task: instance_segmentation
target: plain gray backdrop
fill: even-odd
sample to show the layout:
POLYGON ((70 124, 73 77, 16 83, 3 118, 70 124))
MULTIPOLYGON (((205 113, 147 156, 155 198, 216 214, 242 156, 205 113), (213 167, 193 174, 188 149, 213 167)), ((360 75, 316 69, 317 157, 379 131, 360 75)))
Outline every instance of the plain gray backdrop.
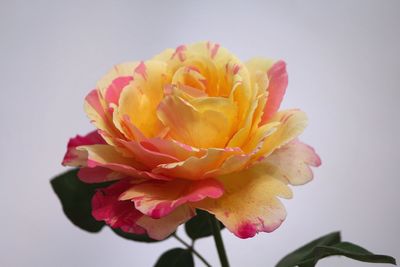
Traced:
MULTIPOLYGON (((68 138, 78 133, 83 134, 93 129, 82 109, 84 96, 94 87, 97 80, 115 64, 126 61, 147 59, 166 48, 202 40, 217 41, 244 60, 257 56, 283 59, 288 63, 289 85, 282 108, 299 107, 308 113, 309 125, 301 139, 312 145, 321 156, 323 164, 315 173, 315 180, 304 186, 294 188, 294 198, 284 202, 288 212, 287 221, 272 234, 260 234, 251 239, 242 240, 225 230, 223 236, 232 266, 271 266, 289 252, 314 238, 335 230, 342 230, 343 238, 357 243, 377 253, 390 254, 400 259, 399 170, 400 133, 398 105, 400 97, 400 1, 241 1, 8 1, 0 0, 0 86, 1 90, 0 181, 0 266, 85 266, 90 267, 151 266, 163 251, 181 245, 172 239, 158 244, 149 245, 125 241, 105 229, 99 234, 89 234, 73 226, 64 215, 59 202, 49 184, 50 178, 65 169, 60 165, 68 138)), ((212 239, 201 239, 195 246, 214 266, 218 266, 218 260, 212 239)), ((331 258, 321 262, 318 266, 380 266, 354 262, 345 258, 331 258)))

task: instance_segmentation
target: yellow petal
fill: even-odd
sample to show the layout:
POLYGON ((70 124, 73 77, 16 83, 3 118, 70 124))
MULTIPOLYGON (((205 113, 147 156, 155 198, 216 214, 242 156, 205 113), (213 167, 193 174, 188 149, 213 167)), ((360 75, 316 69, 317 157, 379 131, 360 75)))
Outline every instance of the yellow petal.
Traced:
POLYGON ((274 62, 273 60, 260 58, 254 58, 244 63, 246 64, 245 65, 248 70, 250 77, 252 85, 253 86, 257 86, 258 88, 257 92, 260 93, 267 91, 268 85, 268 78, 267 73, 269 69, 273 66, 274 62))
MULTIPOLYGON (((266 157, 271 154, 274 150, 279 148, 293 140, 302 133, 305 128, 307 124, 307 118, 305 113, 299 110, 284 110, 276 113, 269 121, 271 123, 275 122, 279 122, 280 124, 275 131, 263 140, 263 144, 261 144, 261 148, 253 157, 253 159, 258 159, 261 157, 266 157)), ((263 129, 261 127, 259 130, 263 129)))
POLYGON ((268 173, 262 164, 257 164, 246 170, 220 177, 220 181, 222 181, 224 186, 225 192, 223 196, 217 199, 206 199, 199 203, 193 203, 192 206, 198 208, 206 210, 213 214, 232 232, 240 238, 246 238, 254 236, 259 231, 270 232, 276 229, 286 217, 286 212, 283 206, 277 197, 287 198, 291 198, 292 194, 290 188, 282 181, 274 177, 272 173, 268 173))
POLYGON ((166 127, 170 130, 169 134, 173 139, 191 146, 200 148, 219 147, 224 147, 228 140, 234 126, 235 105, 230 104, 229 100, 221 98, 209 98, 194 100, 193 105, 179 97, 175 96, 166 96, 160 104, 157 113, 158 117, 166 127))
POLYGON ((279 177, 283 180, 293 185, 301 185, 306 183, 313 179, 313 173, 310 166, 317 167, 322 163, 319 157, 315 152, 313 148, 297 140, 295 140, 276 150, 263 161, 263 164, 270 165, 275 177, 279 177))
POLYGON ((165 164, 161 164, 153 170, 154 173, 161 174, 172 177, 183 178, 181 179, 198 180, 203 179, 209 177, 215 177, 215 173, 222 167, 220 166, 225 166, 224 169, 228 166, 223 165, 226 160, 235 155, 243 155, 242 151, 239 149, 225 149, 209 148, 204 156, 200 157, 191 156, 186 160, 174 163, 165 164))
POLYGON ((194 210, 188 206, 184 205, 179 207, 168 215, 162 218, 158 219, 154 219, 148 216, 142 216, 140 219, 136 221, 136 224, 146 229, 148 235, 152 238, 158 240, 163 240, 175 231, 176 231, 178 226, 184 223, 194 216, 195 214, 194 210))
POLYGON ((119 64, 114 66, 110 71, 99 80, 96 87, 100 92, 103 98, 105 97, 105 93, 108 88, 116 78, 127 76, 133 76, 134 72, 135 69, 140 62, 127 62, 125 63, 119 64))
POLYGON ((124 120, 123 116, 128 116, 132 124, 136 126, 145 136, 150 137, 158 136, 162 129, 162 125, 156 115, 156 109, 163 97, 163 88, 169 79, 166 73, 166 67, 165 63, 154 61, 147 61, 139 64, 136 68, 133 81, 129 85, 125 87, 120 96, 118 110, 118 116, 120 121, 124 120))

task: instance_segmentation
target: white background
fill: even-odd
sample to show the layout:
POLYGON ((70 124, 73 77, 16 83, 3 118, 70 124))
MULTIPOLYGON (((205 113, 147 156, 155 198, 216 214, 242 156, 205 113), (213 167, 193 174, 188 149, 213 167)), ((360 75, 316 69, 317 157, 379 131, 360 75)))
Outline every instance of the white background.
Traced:
MULTIPOLYGON (((315 171, 315 180, 305 186, 294 188, 294 200, 285 201, 288 213, 287 221, 272 234, 260 234, 251 239, 242 240, 225 230, 223 235, 232 266, 272 266, 284 255, 314 238, 335 230, 342 230, 344 239, 356 242, 377 253, 390 254, 400 259, 399 170, 400 131, 398 106, 400 94, 400 1, 288 1, 257 1, 242 3, 231 1, 148 1, 144 4, 132 1, 78 1, 0 1, 0 86, 1 90, 0 173, 0 266, 114 266, 151 266, 162 252, 179 244, 173 240, 151 245, 125 241, 105 229, 99 234, 89 234, 76 228, 66 219, 49 183, 50 177, 64 170, 60 165, 68 138, 78 133, 83 134, 93 129, 82 109, 83 99, 96 82, 113 64, 132 60, 147 59, 166 48, 202 40, 217 41, 244 60, 256 56, 284 59, 288 63, 289 85, 283 107, 298 107, 308 112, 310 123, 302 139, 316 148, 324 164, 315 171)), ((198 241, 197 247, 215 267, 219 265, 212 238, 198 241)), ((342 258, 323 260, 318 266, 371 266, 342 258)))

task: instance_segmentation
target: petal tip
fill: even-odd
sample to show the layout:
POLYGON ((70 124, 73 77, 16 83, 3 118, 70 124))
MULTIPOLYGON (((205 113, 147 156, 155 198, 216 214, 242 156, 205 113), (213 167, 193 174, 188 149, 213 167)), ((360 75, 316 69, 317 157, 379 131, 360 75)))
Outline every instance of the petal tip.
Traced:
POLYGON ((249 238, 254 237, 257 233, 258 232, 256 228, 252 223, 246 222, 245 222, 238 227, 235 233, 239 238, 245 239, 249 238))

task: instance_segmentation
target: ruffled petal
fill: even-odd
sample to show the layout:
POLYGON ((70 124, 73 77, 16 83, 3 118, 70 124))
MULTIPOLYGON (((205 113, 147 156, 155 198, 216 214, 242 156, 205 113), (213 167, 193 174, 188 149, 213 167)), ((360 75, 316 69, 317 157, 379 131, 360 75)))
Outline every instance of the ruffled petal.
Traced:
MULTIPOLYGON (((100 167, 109 169, 121 174, 137 178, 169 180, 170 178, 158 174, 154 174, 146 170, 144 166, 133 158, 124 157, 120 153, 115 150, 115 148, 109 145, 92 145, 90 146, 82 146, 78 147, 78 150, 83 151, 87 153, 87 167, 91 168, 95 168, 100 167)), ((92 176, 93 180, 86 180, 85 182, 93 183, 102 182, 118 179, 119 177, 112 176, 104 177, 96 176, 92 176)))
POLYGON ((166 216, 178 207, 186 203, 195 202, 208 198, 219 198, 223 193, 223 187, 219 182, 213 179, 209 179, 197 181, 189 181, 178 179, 166 182, 160 181, 147 181, 133 186, 120 195, 120 200, 130 200, 134 202, 136 208, 144 214, 156 219, 166 216))
MULTIPOLYGON (((172 159, 179 159, 179 161, 183 161, 192 156, 199 157, 203 156, 207 153, 205 149, 199 149, 177 141, 172 139, 163 139, 158 137, 154 138, 146 138, 137 128, 130 124, 131 129, 130 130, 135 141, 131 142, 139 142, 142 147, 150 152, 160 153, 161 154, 166 155, 172 159)), ((134 149, 136 145, 132 145, 130 141, 119 140, 119 142, 130 150, 134 149)), ((139 152, 132 152, 131 155, 139 152)), ((149 158, 145 159, 149 161, 149 158)))
POLYGON ((70 139, 67 146, 67 151, 62 162, 63 166, 73 166, 75 167, 84 165, 87 159, 87 155, 83 152, 76 149, 78 147, 83 145, 104 144, 105 144, 105 142, 103 138, 99 135, 97 131, 93 131, 84 136, 77 135, 76 137, 70 139))
MULTIPOLYGON (((233 124, 233 114, 229 114, 224 113, 215 106, 215 108, 202 106, 201 107, 199 102, 197 107, 179 97, 173 96, 166 96, 160 104, 157 111, 157 115, 164 125, 170 129, 169 134, 173 139, 191 146, 202 148, 217 147, 224 147, 232 130, 233 124)), ((232 107, 224 101, 219 101, 219 103, 215 103, 215 105, 221 105, 224 109, 232 107)))
POLYGON ((128 148, 131 153, 135 159, 149 168, 154 168, 161 164, 163 164, 180 161, 179 159, 167 154, 154 150, 154 147, 150 146, 144 141, 140 142, 134 141, 127 141, 121 140, 120 142, 127 148, 128 148))
POLYGON ((229 142, 227 146, 230 147, 241 147, 245 144, 252 132, 253 127, 254 123, 260 115, 259 115, 265 101, 265 95, 259 95, 256 100, 251 103, 251 105, 247 111, 247 113, 238 130, 232 137, 229 142))
POLYGON ((100 189, 96 192, 92 199, 92 215, 96 220, 103 221, 111 227, 114 228, 119 228, 125 232, 137 234, 146 234, 150 237, 157 240, 161 240, 167 237, 176 230, 179 225, 186 222, 195 215, 194 209, 184 205, 179 207, 165 217, 158 219, 154 219, 141 213, 140 211, 136 209, 134 203, 128 200, 122 201, 118 199, 119 195, 132 186, 132 180, 126 179, 118 182, 106 188, 100 189))
POLYGON ((206 154, 206 150, 193 147, 183 143, 181 143, 175 140, 164 139, 158 138, 152 138, 150 139, 146 139, 141 141, 144 146, 148 149, 161 153, 170 155, 170 156, 178 159, 181 161, 188 159, 190 157, 200 157, 206 154))
POLYGON ((105 99, 107 103, 118 105, 119 101, 120 95, 125 86, 127 86, 133 78, 132 76, 122 76, 113 80, 110 86, 106 89, 105 99))
POLYGON ((182 224, 191 219, 195 214, 194 210, 186 205, 184 205, 179 207, 166 216, 158 219, 154 219, 148 216, 143 216, 135 223, 145 229, 150 237, 157 240, 163 240, 175 231, 176 231, 177 227, 182 224))
POLYGON ((114 171, 110 169, 103 167, 95 166, 97 167, 81 167, 78 172, 78 178, 82 181, 86 183, 100 183, 110 181, 118 180, 123 178, 127 176, 126 175, 122 173, 114 171))
POLYGON ((241 155, 244 153, 238 148, 227 148, 223 149, 211 148, 206 150, 206 154, 200 157, 192 156, 185 160, 173 163, 162 164, 153 169, 153 173, 161 174, 166 176, 185 179, 190 180, 198 180, 210 177, 214 177, 214 172, 218 170, 223 165, 226 160, 232 156, 237 155, 241 155))
POLYGON ((249 71, 253 86, 257 86, 259 94, 265 91, 267 92, 267 102, 266 102, 261 121, 261 125, 265 123, 276 113, 280 106, 282 100, 284 96, 288 83, 288 76, 286 70, 286 63, 283 61, 279 61, 275 62, 267 59, 255 58, 245 63, 245 64, 249 71))
MULTIPOLYGON (((279 148, 291 141, 301 134, 307 125, 307 117, 305 113, 299 110, 286 110, 284 111, 279 111, 269 120, 269 124, 278 122, 279 124, 274 132, 266 137, 262 139, 262 143, 257 145, 261 147, 256 154, 254 154, 252 158, 256 160, 266 157, 271 154, 274 150, 279 148)), ((259 128, 259 132, 263 130, 264 126, 259 128)), ((260 135, 257 132, 256 135, 260 135)))
MULTIPOLYGON (((141 62, 136 66, 133 79, 123 90, 120 96, 118 108, 116 110, 119 120, 122 121, 124 116, 128 116, 131 123, 141 131, 146 137, 154 137, 158 135, 162 129, 162 125, 156 115, 156 109, 164 95, 163 90, 164 87, 170 79, 166 71, 166 64, 158 61, 148 61, 144 62, 141 62)), ((114 119, 114 123, 118 126, 118 122, 114 119)), ((125 130, 120 128, 121 131, 125 130)))
POLYGON ((269 81, 268 76, 268 72, 272 67, 274 65, 274 61, 270 59, 258 58, 253 58, 244 63, 249 72, 252 86, 257 88, 258 90, 256 91, 257 95, 267 91, 268 89, 269 81))
POLYGON ((277 61, 271 68, 268 72, 269 84, 267 91, 268 91, 268 97, 261 122, 263 124, 269 121, 278 110, 284 96, 288 83, 288 76, 286 70, 286 65, 284 61, 277 61))
POLYGON ((286 212, 278 197, 287 198, 291 198, 292 194, 290 188, 281 180, 274 177, 272 173, 265 172, 269 169, 260 164, 257 164, 243 171, 220 177, 220 180, 223 182, 225 191, 223 196, 217 199, 206 199, 200 202, 190 204, 194 207, 206 210, 213 214, 232 232, 237 236, 241 238, 247 238, 252 237, 259 232, 271 232, 278 228, 286 216, 286 212))
POLYGON ((137 226, 137 221, 144 215, 137 210, 132 202, 128 201, 119 201, 118 198, 122 192, 131 186, 130 182, 126 180, 123 180, 112 185, 106 188, 100 189, 95 193, 92 199, 92 214, 95 219, 99 221, 104 221, 113 228, 120 228, 126 232, 138 234, 143 234, 146 232, 144 228, 138 225, 137 226))
POLYGON ((98 82, 96 86, 99 92, 103 99, 107 99, 107 103, 113 103, 117 104, 118 102, 113 100, 118 100, 118 96, 123 88, 125 86, 132 80, 135 69, 140 62, 127 62, 116 65, 103 76, 98 82))
POLYGON ((123 138, 123 136, 119 130, 115 126, 113 122, 112 113, 112 108, 107 107, 107 105, 97 89, 94 89, 86 96, 84 106, 85 111, 87 115, 90 119, 93 125, 97 128, 104 139, 107 143, 111 145, 115 145, 113 138, 123 138))
POLYGON ((313 148, 301 142, 296 139, 295 140, 276 150, 263 161, 264 164, 270 164, 272 168, 274 168, 274 177, 280 177, 289 183, 293 185, 301 185, 306 183, 313 179, 313 173, 310 166, 317 167, 321 165, 321 161, 319 157, 315 152, 313 148))

